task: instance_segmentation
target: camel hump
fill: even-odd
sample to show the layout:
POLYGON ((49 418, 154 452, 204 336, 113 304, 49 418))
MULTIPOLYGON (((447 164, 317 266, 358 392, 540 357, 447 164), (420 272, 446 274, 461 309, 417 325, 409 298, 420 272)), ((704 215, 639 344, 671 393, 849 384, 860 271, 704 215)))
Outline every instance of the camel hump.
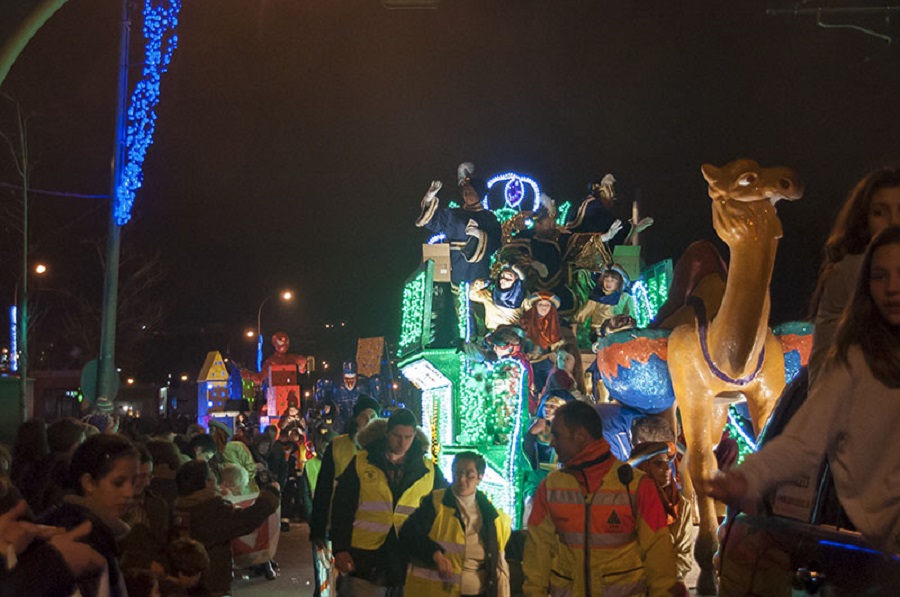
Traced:
POLYGON ((756 161, 748 159, 738 159, 720 167, 708 164, 701 165, 701 172, 709 186, 708 190, 710 198, 724 200, 730 199, 744 202, 769 201, 774 205, 779 199, 796 200, 803 196, 804 185, 798 174, 792 169, 785 167, 762 168, 756 161))
POLYGON ((706 307, 706 313, 711 317, 717 313, 724 290, 727 273, 727 266, 715 246, 709 241, 702 240, 691 243, 678 260, 675 266, 667 300, 657 314, 652 327, 663 329, 671 329, 683 323, 692 323, 696 314, 690 304, 691 297, 700 298, 706 307))

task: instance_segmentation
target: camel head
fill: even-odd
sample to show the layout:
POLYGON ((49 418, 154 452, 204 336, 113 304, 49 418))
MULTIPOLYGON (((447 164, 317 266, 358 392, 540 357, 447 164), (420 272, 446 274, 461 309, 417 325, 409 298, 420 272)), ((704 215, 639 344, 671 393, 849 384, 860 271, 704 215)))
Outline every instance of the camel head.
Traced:
POLYGON ((708 191, 711 199, 725 200, 729 199, 744 202, 770 201, 773 206, 780 199, 797 200, 803 196, 804 186, 797 173, 788 167, 761 168, 757 162, 747 159, 738 159, 719 168, 707 163, 701 166, 702 173, 709 186, 708 191))

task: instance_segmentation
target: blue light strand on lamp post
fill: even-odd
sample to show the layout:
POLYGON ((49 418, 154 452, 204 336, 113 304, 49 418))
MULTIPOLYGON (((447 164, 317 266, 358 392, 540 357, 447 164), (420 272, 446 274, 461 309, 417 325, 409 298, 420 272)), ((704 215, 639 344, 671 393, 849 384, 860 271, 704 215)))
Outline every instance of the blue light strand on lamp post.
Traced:
POLYGON ((141 78, 132 93, 127 113, 127 125, 125 134, 126 158, 116 189, 115 204, 115 217, 117 225, 122 226, 130 220, 136 192, 142 185, 143 176, 142 167, 148 149, 153 142, 157 117, 155 111, 159 101, 161 76, 167 70, 179 38, 175 32, 181 7, 181 0, 158 1, 145 0, 143 33, 146 40, 145 57, 141 78))

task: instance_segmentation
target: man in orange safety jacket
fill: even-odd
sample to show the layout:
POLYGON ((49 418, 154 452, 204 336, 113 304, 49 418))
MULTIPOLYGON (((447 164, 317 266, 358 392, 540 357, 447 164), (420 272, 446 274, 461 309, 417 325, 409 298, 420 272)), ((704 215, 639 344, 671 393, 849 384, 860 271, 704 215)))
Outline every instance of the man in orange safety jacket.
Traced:
POLYGON ((560 470, 551 472, 538 488, 529 520, 523 566, 526 578, 524 589, 525 597, 585 597, 649 595, 653 597, 684 595, 684 585, 676 581, 676 558, 668 530, 666 514, 653 480, 614 457, 602 435, 602 420, 593 407, 584 402, 570 402, 557 410, 551 427, 552 443, 563 466, 560 470))

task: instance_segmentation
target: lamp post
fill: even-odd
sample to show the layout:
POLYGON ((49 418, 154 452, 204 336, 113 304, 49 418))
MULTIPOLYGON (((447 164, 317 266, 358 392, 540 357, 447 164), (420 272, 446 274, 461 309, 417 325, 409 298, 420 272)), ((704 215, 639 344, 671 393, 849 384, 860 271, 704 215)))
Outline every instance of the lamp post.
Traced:
MULTIPOLYGON (((27 265, 27 254, 26 254, 21 278, 22 293, 21 304, 19 300, 19 287, 20 281, 17 280, 14 292, 14 315, 12 319, 14 330, 15 347, 13 351, 13 357, 16 361, 15 368, 20 375, 19 392, 19 407, 21 423, 27 419, 27 384, 28 362, 27 330, 28 320, 28 279, 29 269, 27 265)), ((47 272, 47 265, 38 262, 33 270, 35 274, 41 276, 47 272)))
MULTIPOLYGON (((263 306, 272 298, 272 296, 268 296, 260 303, 258 311, 256 332, 257 340, 257 371, 260 372, 262 365, 262 355, 263 339, 261 333, 261 314, 263 306)), ((284 290, 278 295, 281 300, 285 302, 288 302, 292 300, 294 296, 292 291, 288 290, 284 290)))

